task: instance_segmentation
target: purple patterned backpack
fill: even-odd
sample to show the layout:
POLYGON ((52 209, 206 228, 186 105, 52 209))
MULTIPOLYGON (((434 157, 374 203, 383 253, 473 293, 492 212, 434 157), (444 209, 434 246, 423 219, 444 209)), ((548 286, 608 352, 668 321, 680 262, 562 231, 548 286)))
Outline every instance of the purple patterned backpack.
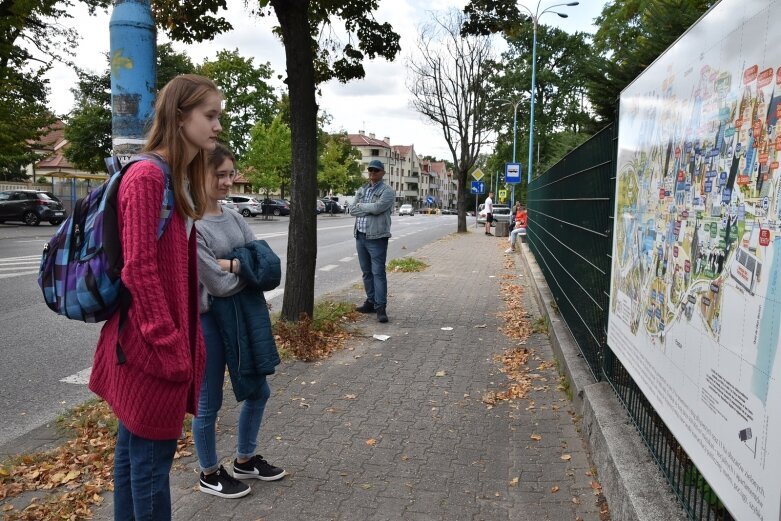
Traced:
POLYGON ((117 196, 120 182, 130 165, 138 161, 148 160, 153 162, 165 173, 165 186, 157 236, 159 240, 173 214, 174 204, 170 170, 167 164, 157 155, 135 155, 121 170, 117 157, 105 159, 111 176, 107 181, 75 204, 72 215, 67 218, 44 248, 40 266, 38 281, 48 308, 68 318, 88 322, 100 322, 109 319, 120 306, 120 301, 127 297, 120 278, 123 261, 117 219, 117 196))

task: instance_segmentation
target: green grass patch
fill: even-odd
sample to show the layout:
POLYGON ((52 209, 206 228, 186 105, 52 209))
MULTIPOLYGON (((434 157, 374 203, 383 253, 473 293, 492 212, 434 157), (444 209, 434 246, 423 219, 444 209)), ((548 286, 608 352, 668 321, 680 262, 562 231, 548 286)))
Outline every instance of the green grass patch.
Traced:
POLYGON ((543 317, 538 317, 532 325, 532 329, 534 333, 542 333, 547 334, 549 329, 547 320, 543 317))
POLYGON ((428 267, 428 265, 422 261, 411 257, 405 257, 391 260, 387 265, 388 271, 395 272, 418 272, 422 271, 428 267))

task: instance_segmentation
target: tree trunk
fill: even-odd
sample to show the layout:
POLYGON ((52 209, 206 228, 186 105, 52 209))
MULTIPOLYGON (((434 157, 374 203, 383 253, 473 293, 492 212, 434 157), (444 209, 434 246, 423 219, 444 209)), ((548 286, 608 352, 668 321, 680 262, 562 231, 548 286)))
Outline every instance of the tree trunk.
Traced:
POLYGON ((458 177, 457 202, 457 211, 458 215, 457 222, 457 232, 462 233, 467 232, 467 220, 466 216, 467 208, 466 193, 467 195, 466 187, 468 183, 467 179, 468 175, 468 170, 462 170, 464 171, 458 170, 458 177))
POLYGON ((298 321, 302 313, 312 317, 314 306, 314 281, 317 247, 315 201, 316 190, 317 134, 316 119, 318 110, 315 97, 314 60, 308 9, 311 0, 270 0, 281 28, 286 57, 287 77, 286 82, 289 90, 292 157, 291 196, 292 200, 288 235, 287 266, 283 304, 281 315, 285 321, 298 321))

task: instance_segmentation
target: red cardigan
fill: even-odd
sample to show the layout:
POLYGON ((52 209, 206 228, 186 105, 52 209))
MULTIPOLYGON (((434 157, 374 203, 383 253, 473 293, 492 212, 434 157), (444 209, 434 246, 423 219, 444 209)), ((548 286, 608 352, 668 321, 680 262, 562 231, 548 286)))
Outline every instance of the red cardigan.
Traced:
POLYGON ((164 185, 164 175, 152 162, 140 162, 130 168, 122 180, 118 195, 118 219, 124 262, 121 279, 133 298, 119 340, 126 359, 124 364, 118 366, 116 350, 118 331, 119 313, 115 314, 103 327, 95 354, 89 388, 108 402, 119 419, 130 432, 147 439, 164 440, 179 438, 186 411, 195 414, 205 362, 205 350, 199 320, 196 234, 194 228, 188 240, 185 220, 177 213, 170 220, 161 238, 156 239, 164 185))

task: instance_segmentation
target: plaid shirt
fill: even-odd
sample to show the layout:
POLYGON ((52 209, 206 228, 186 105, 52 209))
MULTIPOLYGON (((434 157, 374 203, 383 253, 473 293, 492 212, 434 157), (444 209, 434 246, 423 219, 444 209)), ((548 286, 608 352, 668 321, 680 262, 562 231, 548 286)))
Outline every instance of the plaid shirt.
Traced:
MULTIPOLYGON (((371 198, 374 191, 382 182, 375 185, 370 185, 364 192, 364 197, 358 202, 363 203, 367 203, 371 202, 371 198)), ((367 229, 368 216, 362 216, 356 218, 357 228, 358 232, 366 233, 367 229)))

